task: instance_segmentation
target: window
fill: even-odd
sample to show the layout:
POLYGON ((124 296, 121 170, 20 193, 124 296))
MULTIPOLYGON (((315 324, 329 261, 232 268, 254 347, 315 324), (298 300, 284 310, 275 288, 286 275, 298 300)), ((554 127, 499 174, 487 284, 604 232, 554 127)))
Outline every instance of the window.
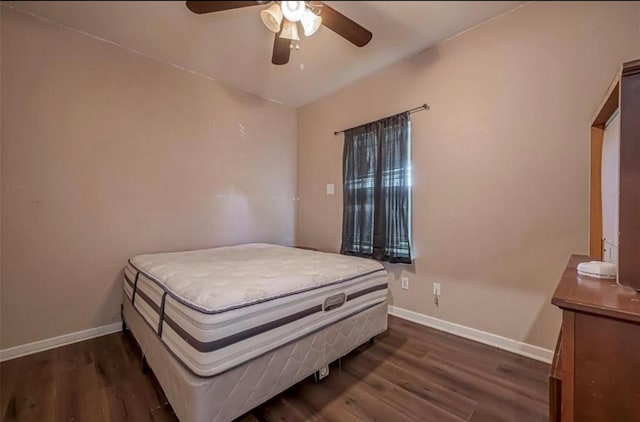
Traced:
POLYGON ((345 131, 343 163, 343 187, 344 197, 342 242, 341 253, 372 258, 397 263, 411 263, 411 177, 410 154, 410 121, 409 112, 397 115, 345 131))

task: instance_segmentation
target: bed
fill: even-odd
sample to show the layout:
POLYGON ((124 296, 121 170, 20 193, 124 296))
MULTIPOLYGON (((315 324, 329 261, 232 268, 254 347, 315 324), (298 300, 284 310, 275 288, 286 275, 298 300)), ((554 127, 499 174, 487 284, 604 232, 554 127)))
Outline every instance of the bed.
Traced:
POLYGON ((267 244, 250 244, 237 246, 180 252, 139 255, 130 259, 124 270, 123 319, 135 337, 180 421, 229 421, 243 414, 319 370, 385 330, 387 326, 387 273, 380 263, 366 259, 267 244))

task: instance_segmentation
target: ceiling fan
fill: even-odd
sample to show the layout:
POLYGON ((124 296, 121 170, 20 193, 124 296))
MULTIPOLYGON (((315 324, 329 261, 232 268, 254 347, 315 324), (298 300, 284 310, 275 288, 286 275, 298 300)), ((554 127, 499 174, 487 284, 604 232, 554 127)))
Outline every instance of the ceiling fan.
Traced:
POLYGON ((305 1, 186 1, 187 6, 193 13, 203 14, 272 3, 268 8, 261 10, 260 17, 267 28, 275 33, 272 61, 273 64, 282 65, 289 62, 291 49, 294 48, 293 41, 299 41, 298 25, 300 25, 305 36, 311 36, 322 24, 358 47, 362 47, 368 44, 372 38, 372 33, 360 25, 323 2, 305 1))

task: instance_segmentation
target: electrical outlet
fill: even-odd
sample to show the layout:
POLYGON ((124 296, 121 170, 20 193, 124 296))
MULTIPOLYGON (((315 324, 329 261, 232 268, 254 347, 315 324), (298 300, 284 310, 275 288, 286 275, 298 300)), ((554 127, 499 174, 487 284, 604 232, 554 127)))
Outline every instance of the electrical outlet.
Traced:
POLYGON ((441 296, 441 284, 439 283, 433 283, 433 295, 437 297, 441 296))
POLYGON ((407 277, 401 277, 401 288, 407 290, 409 289, 409 278, 407 277))
POLYGON ((314 374, 315 380, 317 382, 321 380, 329 375, 329 366, 327 365, 321 368, 314 374))

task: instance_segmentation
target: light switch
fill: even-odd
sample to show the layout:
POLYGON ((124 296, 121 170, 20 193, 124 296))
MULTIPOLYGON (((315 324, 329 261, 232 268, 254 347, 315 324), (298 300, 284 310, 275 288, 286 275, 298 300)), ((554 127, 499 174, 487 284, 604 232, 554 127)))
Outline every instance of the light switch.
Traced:
POLYGON ((326 194, 329 195, 334 195, 335 193, 335 185, 333 184, 327 184, 326 187, 326 194))

